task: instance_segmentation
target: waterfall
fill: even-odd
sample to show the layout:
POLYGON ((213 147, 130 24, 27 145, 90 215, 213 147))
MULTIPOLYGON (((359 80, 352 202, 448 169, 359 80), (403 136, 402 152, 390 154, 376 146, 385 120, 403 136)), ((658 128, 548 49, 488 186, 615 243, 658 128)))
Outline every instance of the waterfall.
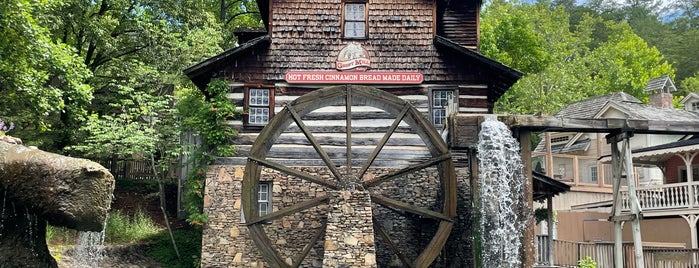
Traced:
POLYGON ((72 267, 80 268, 99 267, 99 263, 104 255, 104 247, 103 245, 105 236, 106 224, 105 227, 101 232, 82 231, 78 232, 78 243, 75 249, 75 254, 72 267))
POLYGON ((478 182, 478 201, 480 205, 480 215, 481 249, 482 267, 508 268, 521 266, 521 253, 523 232, 525 228, 525 217, 521 216, 526 204, 523 200, 523 183, 525 178, 523 175, 519 144, 507 126, 496 119, 486 117, 486 120, 482 123, 477 146, 477 153, 479 173, 478 182))

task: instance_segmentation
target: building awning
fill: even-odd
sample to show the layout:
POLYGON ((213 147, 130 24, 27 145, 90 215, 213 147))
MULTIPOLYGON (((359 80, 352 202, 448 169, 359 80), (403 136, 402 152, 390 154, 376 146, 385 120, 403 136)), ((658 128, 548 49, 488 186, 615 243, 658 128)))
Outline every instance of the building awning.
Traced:
POLYGON ((533 201, 544 201, 547 197, 551 196, 552 197, 559 194, 570 190, 570 186, 564 183, 549 177, 542 173, 535 171, 532 172, 533 180, 533 201))

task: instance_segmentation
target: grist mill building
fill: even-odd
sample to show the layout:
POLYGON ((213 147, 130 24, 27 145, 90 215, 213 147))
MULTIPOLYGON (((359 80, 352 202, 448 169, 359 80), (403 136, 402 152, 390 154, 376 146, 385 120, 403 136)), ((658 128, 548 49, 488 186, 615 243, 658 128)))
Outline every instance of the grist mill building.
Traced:
MULTIPOLYGON (((465 149, 445 142, 447 115, 451 113, 491 114, 493 104, 522 74, 479 53, 479 12, 482 1, 399 0, 257 0, 266 29, 239 33, 239 45, 188 68, 184 72, 202 90, 212 78, 222 78, 230 83, 229 97, 242 112, 242 116, 227 122, 238 130, 237 157, 221 158, 208 169, 204 209, 209 218, 203 233, 202 267, 464 267, 472 264, 469 160, 465 149)), ((465 135, 449 139, 473 140, 478 137, 465 135)))

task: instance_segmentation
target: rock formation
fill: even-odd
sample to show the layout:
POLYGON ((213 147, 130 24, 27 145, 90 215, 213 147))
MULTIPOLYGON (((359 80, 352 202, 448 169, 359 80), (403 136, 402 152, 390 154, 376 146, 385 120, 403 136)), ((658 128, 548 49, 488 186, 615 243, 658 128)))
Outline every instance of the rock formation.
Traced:
POLYGON ((59 155, 0 140, 0 259, 1 267, 56 267, 56 262, 49 253, 45 240, 46 224, 66 227, 82 231, 98 231, 102 230, 111 202, 114 185, 114 179, 107 169, 92 161, 59 155))

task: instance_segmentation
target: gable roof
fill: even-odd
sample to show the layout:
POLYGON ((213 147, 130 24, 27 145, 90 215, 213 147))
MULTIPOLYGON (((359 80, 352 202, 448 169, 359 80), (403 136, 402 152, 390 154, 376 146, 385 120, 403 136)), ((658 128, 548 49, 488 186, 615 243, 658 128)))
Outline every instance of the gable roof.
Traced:
POLYGON ((258 47, 267 46, 271 43, 271 39, 269 35, 264 35, 253 39, 238 46, 224 51, 219 54, 189 67, 183 70, 183 73, 189 77, 199 88, 205 88, 211 79, 211 75, 207 75, 216 70, 222 69, 227 64, 236 58, 242 55, 246 52, 258 47))
POLYGON ((624 92, 618 92, 616 93, 594 97, 568 104, 556 113, 555 117, 571 118, 586 119, 595 118, 602 108, 606 106, 608 102, 623 103, 637 103, 642 104, 642 102, 636 98, 624 92))
POLYGON ((669 93, 677 90, 674 84, 668 75, 663 75, 663 76, 652 79, 648 82, 646 87, 644 89, 645 92, 652 91, 668 93, 669 93))
POLYGON ((583 119, 588 119, 597 118, 610 108, 614 108, 626 114, 628 119, 671 121, 686 121, 699 120, 699 115, 688 111, 669 108, 664 108, 654 107, 646 104, 634 97, 624 92, 615 93, 591 98, 585 100, 569 104, 559 111, 556 115, 556 117, 583 119))
POLYGON ((680 103, 683 104, 687 103, 689 100, 694 99, 699 99, 699 94, 693 92, 691 93, 690 93, 681 100, 680 103))
POLYGON ((495 101, 509 88, 522 77, 523 73, 517 70, 485 56, 476 51, 466 47, 464 47, 446 38, 436 35, 433 40, 433 42, 437 48, 444 48, 455 53, 464 59, 469 60, 474 60, 482 64, 492 72, 496 76, 492 85, 495 91, 496 95, 493 101, 495 101))

